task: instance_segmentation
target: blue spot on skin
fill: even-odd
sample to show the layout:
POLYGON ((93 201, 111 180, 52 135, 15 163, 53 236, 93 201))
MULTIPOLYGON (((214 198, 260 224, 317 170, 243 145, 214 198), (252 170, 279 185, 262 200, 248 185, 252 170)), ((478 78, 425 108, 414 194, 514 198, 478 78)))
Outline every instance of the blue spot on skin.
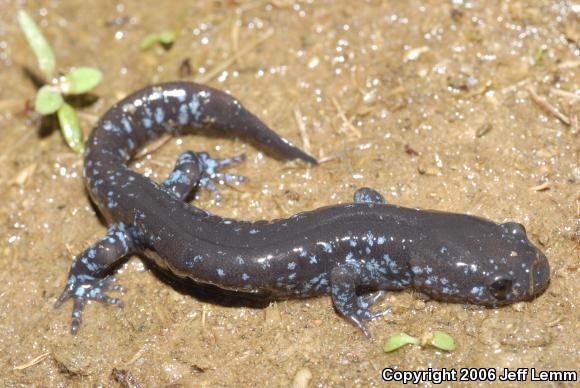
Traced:
POLYGON ((190 179, 186 174, 179 170, 174 170, 169 176, 166 181, 166 184, 170 185, 174 185, 178 183, 189 186, 191 184, 191 180, 190 179))
POLYGON ((192 116, 196 119, 194 120, 199 120, 200 115, 201 113, 199 109, 200 107, 198 96, 194 94, 195 95, 192 95, 191 99, 188 105, 192 116))
POLYGON ((372 247, 374 244, 374 235, 369 231, 366 236, 367 244, 372 247))
POLYGON ((117 133, 119 132, 119 128, 114 125, 111 121, 108 120, 103 123, 103 128, 107 131, 111 131, 117 133))
POLYGON ((88 250, 87 255, 90 259, 94 259, 96 256, 96 249, 93 247, 88 250))
POLYGON ((352 262, 350 263, 355 262, 353 253, 352 252, 348 252, 345 258, 345 262, 347 263, 352 262))
POLYGON ((378 274, 380 267, 379 263, 375 260, 374 259, 369 261, 366 264, 366 269, 370 272, 370 276, 371 278, 375 278, 379 275, 378 274))
POLYGON ((324 252, 328 253, 332 253, 332 247, 329 243, 323 242, 319 242, 320 245, 322 245, 324 252))
POLYGON ((470 292, 471 294, 475 295, 479 295, 479 296, 483 295, 483 287, 473 287, 470 292))
POLYGON ((80 297, 78 298, 82 298, 85 292, 85 288, 81 287, 78 287, 75 291, 75 296, 80 297))
POLYGON ((133 129, 128 119, 127 118, 123 118, 122 121, 121 121, 125 131, 126 132, 130 134, 133 130, 133 129))
POLYGON ((128 251, 128 246, 125 235, 122 231, 118 231, 114 233, 117 238, 117 241, 121 242, 122 246, 123 244, 124 251, 128 251))
POLYGON ((257 264, 258 262, 262 267, 265 270, 269 268, 270 268, 271 262, 268 258, 261 258, 257 260, 257 264))
POLYGON ((159 107, 157 107, 155 111, 155 120, 159 125, 162 121, 163 122, 165 115, 163 108, 159 107))
POLYGON ((193 158, 191 153, 189 152, 184 152, 180 154, 177 160, 177 164, 180 165, 182 165, 193 161, 193 158))
POLYGON ((183 104, 179 106, 178 116, 178 120, 179 124, 183 126, 187 124, 189 121, 188 105, 183 104))
POLYGON ((396 261, 392 260, 388 254, 383 255, 383 259, 386 263, 392 273, 396 274, 400 272, 400 269, 396 261))

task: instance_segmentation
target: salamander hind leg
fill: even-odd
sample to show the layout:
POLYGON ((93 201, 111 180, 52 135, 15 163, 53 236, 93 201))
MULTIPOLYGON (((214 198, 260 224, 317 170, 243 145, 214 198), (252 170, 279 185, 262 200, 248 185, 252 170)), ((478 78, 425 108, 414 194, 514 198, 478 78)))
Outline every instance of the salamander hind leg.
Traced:
POLYGON ((245 160, 244 154, 229 158, 219 159, 214 159, 204 152, 196 153, 192 151, 186 151, 180 155, 172 172, 168 178, 164 181, 163 185, 173 193, 177 198, 182 199, 186 197, 197 187, 203 187, 209 190, 217 201, 220 197, 219 191, 216 184, 235 184, 243 182, 247 179, 243 176, 239 176, 227 173, 218 172, 223 168, 239 163, 245 160))
POLYGON ((54 306, 57 307, 70 298, 74 300, 73 307, 71 329, 71 334, 76 334, 80 325, 82 311, 89 300, 93 300, 123 307, 123 303, 120 299, 108 296, 106 292, 110 291, 125 292, 126 288, 117 284, 115 278, 106 274, 111 266, 128 254, 135 251, 135 246, 133 238, 127 227, 123 223, 110 225, 106 236, 74 258, 70 269, 67 282, 64 290, 56 302, 54 306))
POLYGON ((365 187, 357 190, 354 195, 354 201, 357 203, 369 203, 388 204, 387 200, 378 192, 376 190, 369 188, 365 187))
POLYGON ((367 338, 372 339, 371 334, 364 322, 366 320, 371 320, 386 314, 389 310, 373 313, 368 309, 381 298, 385 294, 380 292, 357 297, 356 288, 360 281, 361 275, 361 270, 354 266, 346 265, 345 266, 335 267, 331 272, 330 278, 331 284, 331 293, 334 305, 339 313, 363 332, 367 338))

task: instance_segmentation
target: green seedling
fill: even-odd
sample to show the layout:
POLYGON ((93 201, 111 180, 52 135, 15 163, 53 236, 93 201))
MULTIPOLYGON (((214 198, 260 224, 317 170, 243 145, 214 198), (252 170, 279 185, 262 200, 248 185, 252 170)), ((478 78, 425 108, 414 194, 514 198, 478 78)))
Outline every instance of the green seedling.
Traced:
POLYGON ((384 345, 383 350, 386 352, 391 352, 400 348, 408 344, 418 345, 420 340, 407 334, 402 332, 400 332, 392 335, 388 338, 384 345))
POLYGON ((165 31, 163 32, 151 33, 147 35, 141 40, 139 48, 143 51, 147 50, 156 44, 160 44, 164 46, 164 47, 168 47, 172 45, 175 39, 176 35, 173 31, 165 31))
POLYGON ((433 331, 422 336, 420 340, 405 333, 401 332, 391 335, 384 344, 383 349, 386 352, 392 352, 408 344, 426 346, 432 346, 441 350, 450 352, 456 349, 455 343, 452 337, 448 334, 442 331, 433 331))
POLYGON ((451 352, 451 351, 455 350, 455 343, 453 338, 448 334, 442 331, 434 331, 431 333, 429 333, 422 337, 421 346, 429 345, 445 351, 451 352))
POLYGON ((49 82, 38 90, 35 100, 35 110, 42 115, 50 115, 56 113, 64 140, 70 148, 76 152, 81 153, 84 149, 83 133, 80 127, 77 115, 73 107, 66 103, 64 96, 84 94, 99 84, 102 79, 102 74, 98 69, 87 67, 75 68, 62 76, 55 76, 56 63, 52 49, 36 24, 25 11, 19 10, 17 17, 18 21, 30 47, 33 51, 37 59, 39 70, 49 82))

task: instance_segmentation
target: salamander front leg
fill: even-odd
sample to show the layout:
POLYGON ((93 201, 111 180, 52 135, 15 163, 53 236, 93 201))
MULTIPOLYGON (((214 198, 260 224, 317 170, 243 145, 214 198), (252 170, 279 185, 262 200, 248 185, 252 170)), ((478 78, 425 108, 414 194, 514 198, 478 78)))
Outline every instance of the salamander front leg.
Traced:
POLYGON ((360 283, 361 271, 354 266, 346 265, 345 266, 335 267, 330 273, 331 293, 334 305, 339 313, 363 332, 368 339, 372 339, 371 333, 364 323, 364 320, 371 320, 386 314, 389 310, 376 313, 372 312, 368 309, 384 295, 382 292, 361 296, 357 296, 356 291, 356 286, 360 283))
POLYGON ((378 192, 376 190, 369 188, 365 187, 357 190, 354 195, 354 201, 357 203, 369 203, 388 204, 387 200, 378 192))
POLYGON ((117 279, 106 274, 111 266, 128 254, 135 251, 135 246, 133 238, 127 227, 123 223, 110 225, 106 236, 74 258, 70 269, 67 282, 64 290, 56 302, 54 306, 58 307, 69 298, 73 298, 73 305, 71 333, 76 334, 80 325, 82 311, 89 300, 93 300, 123 307, 122 301, 117 298, 109 297, 105 292, 110 291, 126 292, 126 288, 115 283, 117 279))
POLYGON ((243 182, 247 179, 243 176, 219 172, 222 168, 239 163, 246 159, 244 154, 229 158, 219 159, 214 159, 204 152, 196 153, 192 151, 185 151, 179 157, 176 162, 174 169, 167 179, 162 184, 173 193, 177 198, 182 199, 186 198, 196 187, 203 187, 211 191, 215 199, 219 201, 220 195, 216 183, 221 184, 235 184, 243 182))
POLYGON ((358 303, 365 303, 368 305, 368 309, 374 305, 379 302, 385 297, 386 293, 386 291, 379 291, 373 292, 363 295, 359 296, 360 302, 358 303))

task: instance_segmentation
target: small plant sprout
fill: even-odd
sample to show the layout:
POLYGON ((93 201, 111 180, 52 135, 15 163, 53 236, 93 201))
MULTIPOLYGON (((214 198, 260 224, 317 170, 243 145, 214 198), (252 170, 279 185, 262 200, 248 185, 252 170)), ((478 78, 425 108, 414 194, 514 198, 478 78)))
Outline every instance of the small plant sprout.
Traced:
POLYGON ((50 115, 56 113, 62 134, 68 146, 76 152, 81 153, 84 149, 84 143, 83 134, 74 108, 66 102, 64 96, 84 94, 99 84, 102 79, 102 74, 98 69, 87 67, 75 68, 63 75, 55 76, 55 59, 52 49, 36 24, 25 11, 19 10, 17 17, 18 21, 30 47, 33 51, 37 59, 39 70, 50 83, 43 86, 37 92, 34 105, 36 112, 42 115, 50 115))
POLYGON ((448 334, 442 331, 432 331, 434 332, 429 332, 423 335, 420 340, 405 333, 401 332, 391 335, 384 344, 383 349, 386 352, 391 352, 400 348, 408 344, 419 345, 422 347, 431 346, 441 350, 450 352, 455 350, 455 343, 452 337, 448 334))
POLYGON ((421 346, 429 345, 442 350, 450 352, 454 350, 456 346, 453 338, 448 334, 442 331, 437 331, 437 330, 430 333, 426 333, 421 339, 421 346))
POLYGON ((418 345, 420 340, 407 334, 402 332, 400 332, 392 335, 388 338, 384 345, 383 350, 386 352, 391 352, 400 348, 408 344, 418 345))
POLYGON ((170 47, 173 43, 175 39, 176 35, 173 31, 165 31, 161 32, 151 33, 147 35, 141 40, 139 48, 142 51, 148 50, 150 48, 154 45, 158 43, 166 48, 170 47))

